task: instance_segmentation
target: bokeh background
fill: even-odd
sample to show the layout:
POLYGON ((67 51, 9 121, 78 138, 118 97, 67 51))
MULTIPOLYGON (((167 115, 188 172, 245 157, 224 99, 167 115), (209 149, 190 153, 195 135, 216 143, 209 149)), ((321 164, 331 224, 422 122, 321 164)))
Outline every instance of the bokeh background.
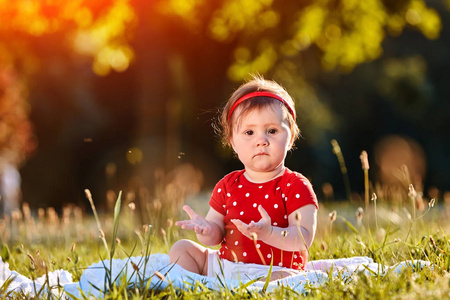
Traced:
POLYGON ((198 193, 207 195, 217 181, 228 172, 242 167, 230 149, 224 148, 211 125, 219 109, 236 88, 254 73, 282 83, 295 99, 302 136, 293 152, 288 154, 286 165, 310 178, 321 201, 351 200, 360 202, 364 188, 364 178, 359 156, 363 149, 369 153, 371 189, 402 185, 402 176, 407 176, 424 197, 449 198, 450 181, 450 86, 448 76, 450 69, 450 0, 322 0, 318 1, 222 0, 0 0, 0 162, 2 209, 6 213, 19 206, 12 200, 19 199, 35 209, 52 206, 59 210, 67 204, 88 207, 83 189, 90 189, 99 208, 111 207, 119 190, 124 191, 127 202, 133 202, 140 208, 180 208, 171 199, 182 199, 198 193), (341 166, 331 144, 332 139, 338 142, 345 161, 352 194, 347 193, 341 166))

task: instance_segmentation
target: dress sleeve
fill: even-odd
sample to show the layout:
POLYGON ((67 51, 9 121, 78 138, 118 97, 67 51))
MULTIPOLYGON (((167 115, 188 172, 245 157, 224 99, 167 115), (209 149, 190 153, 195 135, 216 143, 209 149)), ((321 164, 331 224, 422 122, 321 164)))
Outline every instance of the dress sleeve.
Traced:
POLYGON ((213 190, 209 203, 210 207, 212 208, 221 214, 225 216, 226 215, 226 211, 225 206, 226 204, 224 195, 226 195, 226 188, 224 183, 224 179, 223 179, 218 182, 213 190))
POLYGON ((286 202, 286 210, 288 215, 289 215, 296 210, 306 205, 313 204, 318 209, 318 203, 317 198, 311 184, 308 179, 302 175, 297 173, 298 174, 292 174, 288 182, 286 187, 285 192, 287 198, 286 202))

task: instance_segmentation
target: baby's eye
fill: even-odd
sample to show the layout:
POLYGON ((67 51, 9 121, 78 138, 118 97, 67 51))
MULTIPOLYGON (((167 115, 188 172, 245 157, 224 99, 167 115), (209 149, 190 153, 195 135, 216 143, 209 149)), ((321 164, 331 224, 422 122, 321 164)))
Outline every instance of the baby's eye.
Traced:
POLYGON ((253 131, 251 130, 247 130, 246 132, 245 130, 245 135, 253 135, 253 131))
POLYGON ((268 130, 269 135, 270 134, 273 134, 277 133, 277 130, 275 129, 272 129, 268 130))

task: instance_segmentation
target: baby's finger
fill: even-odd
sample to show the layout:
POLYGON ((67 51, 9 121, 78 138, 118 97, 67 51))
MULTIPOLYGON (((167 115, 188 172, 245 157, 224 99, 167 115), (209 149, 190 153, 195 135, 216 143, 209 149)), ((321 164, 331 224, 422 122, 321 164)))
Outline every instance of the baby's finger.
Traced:
POLYGON ((182 226, 184 223, 184 221, 178 221, 174 223, 176 224, 174 225, 178 226, 182 226))
POLYGON ((268 222, 270 222, 271 218, 270 217, 266 211, 262 206, 263 205, 259 205, 258 207, 258 211, 260 212, 262 219, 268 222))
POLYGON ((202 235, 206 235, 208 232, 208 231, 207 227, 201 226, 202 225, 197 225, 196 227, 195 225, 195 230, 196 234, 202 235))
POLYGON ((234 219, 230 221, 236 226, 239 231, 245 235, 247 231, 248 227, 249 226, 240 220, 238 219, 234 219))
POLYGON ((183 229, 190 230, 194 230, 195 226, 194 224, 190 223, 185 223, 181 225, 182 230, 183 229))
POLYGON ((202 235, 206 235, 210 232, 209 231, 208 227, 204 227, 202 231, 201 232, 202 235))
POLYGON ((192 219, 197 215, 193 209, 190 206, 186 205, 185 205, 184 204, 183 209, 189 216, 191 220, 192 219))

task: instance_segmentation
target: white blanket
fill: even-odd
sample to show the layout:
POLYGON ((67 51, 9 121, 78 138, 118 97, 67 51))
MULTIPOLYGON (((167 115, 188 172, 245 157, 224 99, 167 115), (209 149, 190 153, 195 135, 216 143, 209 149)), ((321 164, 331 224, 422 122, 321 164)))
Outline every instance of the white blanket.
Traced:
MULTIPOLYGON (((153 254, 147 257, 132 257, 128 259, 117 259, 101 261, 86 268, 81 277, 79 282, 73 282, 71 273, 65 270, 59 270, 51 272, 33 281, 27 277, 9 269, 9 265, 0 260, 0 292, 5 281, 13 279, 5 292, 22 292, 31 296, 36 296, 41 290, 41 296, 49 292, 59 297, 79 297, 83 295, 87 297, 101 297, 106 289, 107 271, 112 266, 110 276, 118 285, 125 280, 131 284, 144 285, 151 289, 162 290, 170 284, 177 288, 188 289, 198 280, 210 289, 217 290, 224 288, 224 284, 228 288, 235 288, 244 283, 248 282, 248 280, 237 281, 203 276, 187 271, 176 264, 169 264, 169 258, 167 254, 153 254), (58 285, 64 288, 58 289, 58 285)), ((304 293, 306 284, 319 286, 329 279, 328 273, 332 270, 332 276, 339 276, 349 278, 358 271, 384 275, 389 269, 397 273, 407 267, 420 269, 426 267, 432 267, 430 263, 422 260, 406 261, 390 266, 374 263, 372 259, 367 257, 352 257, 350 258, 319 260, 308 262, 305 272, 278 280, 270 282, 267 288, 268 292, 281 285, 287 286, 300 293, 304 293)), ((263 289, 265 282, 257 281, 246 287, 250 290, 259 290, 263 289)))

